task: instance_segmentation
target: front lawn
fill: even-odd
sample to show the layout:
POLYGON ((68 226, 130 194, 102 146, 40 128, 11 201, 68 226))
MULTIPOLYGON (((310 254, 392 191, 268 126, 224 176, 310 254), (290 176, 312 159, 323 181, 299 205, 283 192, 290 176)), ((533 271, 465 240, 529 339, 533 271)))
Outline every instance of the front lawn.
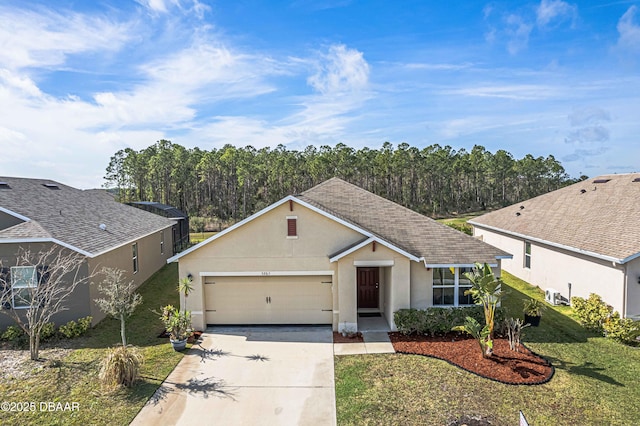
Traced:
POLYGON ((120 343, 120 324, 117 320, 105 319, 84 336, 77 339, 59 342, 60 345, 72 346, 74 350, 60 361, 44 363, 45 367, 41 369, 42 363, 25 360, 24 367, 33 370, 20 379, 4 379, 0 381, 1 401, 18 402, 35 402, 37 410, 33 412, 3 412, 1 424, 96 425, 128 425, 148 399, 181 359, 184 354, 173 351, 167 339, 156 337, 164 329, 156 314, 152 312, 167 304, 178 305, 177 280, 177 266, 173 264, 166 266, 153 276, 138 289, 144 300, 127 323, 128 343, 142 348, 145 360, 142 372, 143 379, 131 389, 125 389, 115 392, 106 392, 98 379, 99 364, 107 348, 120 343), (79 403, 79 411, 56 412, 40 411, 40 402, 79 403))
MULTIPOLYGON (((443 425, 464 416, 489 418, 494 425, 518 425, 518 410, 522 410, 531 425, 557 425, 596 424, 619 425, 640 424, 640 410, 636 407, 640 397, 640 350, 628 347, 587 332, 569 316, 571 307, 550 307, 544 312, 540 328, 525 328, 524 344, 550 360, 556 368, 556 374, 548 384, 533 386, 519 386, 505 385, 484 379, 463 371, 443 361, 420 356, 388 354, 335 357, 337 413, 338 424, 398 424, 443 425)), ((511 316, 522 317, 522 299, 529 297, 544 298, 543 292, 503 271, 503 276, 508 292, 503 304, 511 316)))

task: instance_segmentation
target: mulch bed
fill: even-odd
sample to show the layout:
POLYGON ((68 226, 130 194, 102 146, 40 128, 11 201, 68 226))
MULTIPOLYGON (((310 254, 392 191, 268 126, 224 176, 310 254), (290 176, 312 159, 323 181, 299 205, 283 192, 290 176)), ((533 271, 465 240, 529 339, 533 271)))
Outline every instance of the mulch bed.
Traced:
POLYGON ((342 336, 342 334, 337 332, 333 332, 333 343, 360 343, 364 342, 363 338, 361 333, 359 331, 357 334, 350 337, 348 336, 342 336))
POLYGON ((519 352, 511 351, 507 339, 494 338, 493 355, 488 358, 483 358, 477 341, 464 335, 460 335, 452 333, 442 336, 403 335, 399 333, 388 333, 394 348, 399 353, 423 355, 441 359, 479 376, 507 384, 520 385, 531 385, 545 383, 550 380, 554 373, 554 367, 546 360, 521 344, 519 352))

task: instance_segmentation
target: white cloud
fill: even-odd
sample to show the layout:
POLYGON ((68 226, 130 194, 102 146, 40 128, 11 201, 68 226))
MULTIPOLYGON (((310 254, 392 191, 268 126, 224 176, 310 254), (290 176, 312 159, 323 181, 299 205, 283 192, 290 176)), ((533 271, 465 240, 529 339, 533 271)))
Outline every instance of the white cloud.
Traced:
POLYGON ((543 27, 547 26, 554 21, 563 21, 566 19, 574 19, 577 15, 577 7, 561 0, 542 0, 536 11, 536 22, 539 27, 543 27))
POLYGON ((344 45, 331 45, 328 53, 323 56, 317 65, 318 69, 316 73, 308 78, 307 83, 322 94, 341 93, 359 91, 367 88, 369 76, 369 66, 363 57, 363 53, 353 49, 349 49, 344 45))
POLYGON ((619 33, 618 46, 621 48, 635 51, 640 50, 640 25, 635 22, 636 14, 638 10, 637 6, 633 5, 628 9, 620 19, 617 25, 617 29, 619 33))
POLYGON ((516 84, 514 85, 481 85, 456 89, 449 89, 444 91, 444 93, 464 96, 479 97, 497 98, 517 100, 536 100, 551 99, 560 97, 564 91, 560 88, 546 85, 536 85, 516 84))
POLYGON ((205 13, 211 10, 211 7, 202 3, 198 0, 193 0, 184 2, 180 0, 136 0, 136 2, 143 6, 153 14, 168 14, 172 8, 177 8, 184 12, 193 13, 199 18, 202 19, 205 13), (183 3, 187 3, 186 7, 183 3))
POLYGON ((5 68, 18 69, 29 67, 50 67, 60 65, 64 63, 68 55, 84 52, 109 51, 117 51, 131 36, 132 23, 128 22, 113 22, 103 17, 93 17, 71 12, 55 12, 45 9, 41 14, 25 10, 8 9, 0 7, 0 43, 3 47, 0 51, 0 62, 5 68))

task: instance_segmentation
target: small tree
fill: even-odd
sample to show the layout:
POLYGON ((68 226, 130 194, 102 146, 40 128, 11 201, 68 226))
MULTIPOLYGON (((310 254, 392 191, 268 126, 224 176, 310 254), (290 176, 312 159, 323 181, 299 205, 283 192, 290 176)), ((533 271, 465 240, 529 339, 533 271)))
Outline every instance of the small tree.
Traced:
POLYGON ((100 271, 105 277, 97 289, 107 297, 96 299, 96 303, 102 311, 111 316, 120 320, 121 326, 121 332, 122 346, 126 348, 127 344, 126 338, 125 325, 126 318, 130 316, 138 305, 142 302, 142 298, 139 293, 135 293, 135 287, 133 281, 124 282, 124 272, 116 268, 105 268, 100 271))
POLYGON ((15 267, 8 267, 0 262, 0 313, 7 315, 13 319, 29 338, 30 358, 34 360, 39 360, 40 337, 43 329, 53 316, 68 309, 65 304, 67 299, 74 291, 78 285, 85 283, 92 278, 93 274, 83 268, 85 264, 85 257, 79 254, 57 246, 53 246, 48 249, 35 252, 30 249, 20 249, 16 257, 15 267), (24 309, 15 309, 17 306, 24 309))
POLYGON ((472 287, 464 293, 466 295, 471 294, 476 304, 483 306, 485 319, 485 324, 488 330, 488 335, 484 337, 485 341, 486 356, 490 356, 492 352, 494 333, 494 326, 495 310, 503 295, 501 288, 501 282, 494 274, 490 266, 486 263, 482 265, 476 262, 472 272, 463 274, 472 283, 472 287))

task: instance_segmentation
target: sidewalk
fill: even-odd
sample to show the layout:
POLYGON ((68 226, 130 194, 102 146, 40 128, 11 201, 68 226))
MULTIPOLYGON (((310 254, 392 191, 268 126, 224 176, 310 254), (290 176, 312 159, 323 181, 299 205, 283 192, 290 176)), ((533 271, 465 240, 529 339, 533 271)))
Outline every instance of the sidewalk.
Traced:
POLYGON ((364 342, 360 343, 334 343, 334 355, 348 355, 365 354, 388 353, 396 353, 388 336, 389 326, 384 318, 378 316, 376 317, 358 317, 358 330, 362 333, 364 342))
POLYGON ((334 355, 350 355, 365 354, 388 353, 396 353, 390 341, 386 331, 362 331, 364 342, 352 343, 334 343, 334 355))

